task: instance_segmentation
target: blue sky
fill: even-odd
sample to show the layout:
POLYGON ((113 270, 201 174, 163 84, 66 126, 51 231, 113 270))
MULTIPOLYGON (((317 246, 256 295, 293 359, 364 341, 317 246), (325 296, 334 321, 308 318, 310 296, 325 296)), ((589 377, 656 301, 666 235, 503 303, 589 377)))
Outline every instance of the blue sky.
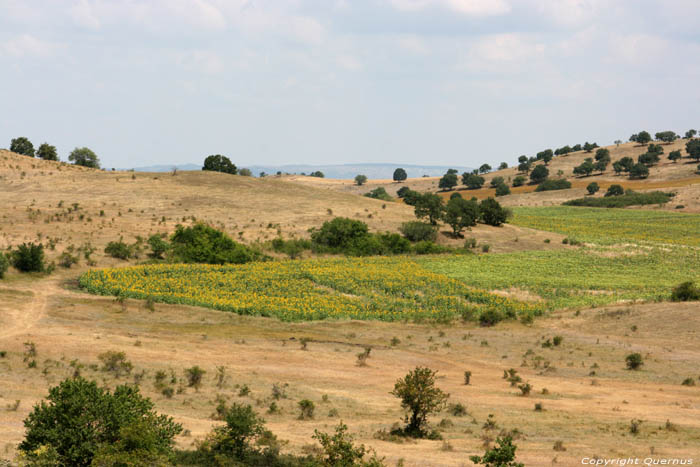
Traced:
POLYGON ((519 155, 588 140, 608 145, 641 129, 683 131, 700 127, 700 30, 697 26, 700 3, 696 0, 219 0, 0 0, 0 148, 9 146, 10 138, 24 134, 36 144, 47 141, 57 146, 63 160, 76 145, 95 149, 106 168, 196 162, 213 153, 227 154, 238 166, 257 164, 383 162, 476 166, 483 162, 515 161, 519 155))

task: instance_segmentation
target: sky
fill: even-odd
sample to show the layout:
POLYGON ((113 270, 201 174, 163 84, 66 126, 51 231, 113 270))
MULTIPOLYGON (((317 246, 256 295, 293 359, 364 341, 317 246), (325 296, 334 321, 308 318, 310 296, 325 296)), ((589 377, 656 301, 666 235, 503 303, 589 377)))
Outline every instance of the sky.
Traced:
POLYGON ((208 154, 224 154, 239 166, 378 162, 472 166, 515 161, 519 155, 586 141, 608 144, 643 129, 654 131, 700 128, 700 2, 696 0, 41 0, 0 0, 0 147, 9 147, 11 137, 28 136, 36 146, 45 141, 55 145, 64 161, 73 148, 87 146, 96 151, 104 167, 135 167, 157 164, 200 163, 208 154))

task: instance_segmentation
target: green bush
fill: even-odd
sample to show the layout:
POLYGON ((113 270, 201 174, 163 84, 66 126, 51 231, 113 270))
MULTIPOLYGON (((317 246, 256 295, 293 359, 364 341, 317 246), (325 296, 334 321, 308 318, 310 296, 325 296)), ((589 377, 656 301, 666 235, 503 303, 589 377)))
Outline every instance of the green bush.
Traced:
POLYGON ((281 238, 277 238, 271 242, 273 250, 277 252, 286 254, 293 259, 299 257, 304 250, 308 250, 312 248, 312 243, 310 240, 302 239, 295 239, 285 240, 281 238))
POLYGON ((438 413, 445 408, 449 395, 435 386, 437 371, 424 367, 418 367, 396 382, 391 394, 400 399, 402 408, 406 411, 406 426, 398 432, 409 437, 422 438, 431 437, 428 425, 427 417, 434 413, 438 413))
POLYGON ((170 246, 168 242, 164 240, 162 236, 158 234, 154 234, 149 237, 147 241, 151 249, 151 253, 150 256, 157 259, 162 259, 164 254, 169 250, 170 246))
POLYGON ((527 178, 521 175, 519 175, 514 178, 512 183, 513 185, 513 187, 517 187, 522 186, 527 182, 527 178))
POLYGON ((696 287, 692 281, 688 281, 682 283, 676 287, 672 291, 671 300, 675 302, 688 301, 696 301, 700 300, 700 288, 696 287))
POLYGON ((202 170, 205 171, 214 171, 231 174, 236 174, 238 170, 237 169, 236 165, 232 163, 228 157, 216 154, 218 155, 211 155, 205 158, 202 170))
POLYGON ((573 206, 601 207, 612 208, 620 208, 637 205, 664 204, 669 202, 674 198, 674 193, 667 193, 656 191, 647 193, 628 192, 624 194, 600 198, 582 198, 566 201, 562 205, 573 206))
POLYGON ((132 249, 125 242, 121 241, 112 241, 108 243, 104 251, 105 253, 114 258, 126 260, 130 258, 132 254, 132 249))
POLYGON ((231 263, 240 264, 263 259, 261 254, 245 246, 234 241, 224 233, 205 224, 199 223, 191 227, 185 227, 178 225, 175 232, 171 237, 171 259, 177 262, 190 263, 223 264, 231 263))
POLYGON ((590 182, 586 188, 589 194, 592 195, 598 192, 600 189, 599 185, 595 182, 590 182))
POLYGON ((23 155, 31 157, 35 157, 35 150, 33 145, 29 139, 25 137, 18 137, 11 140, 10 151, 23 155))
POLYGON ((419 241, 413 245, 413 250, 416 254, 420 255, 429 254, 440 254, 445 253, 451 251, 449 248, 435 243, 434 242, 425 240, 426 241, 419 241))
POLYGON ((509 216, 509 211, 505 209, 494 199, 489 197, 479 203, 480 218, 486 225, 499 226, 506 222, 509 216))
POLYGON ((632 370, 637 370, 643 365, 643 361, 641 353, 634 353, 627 355, 625 359, 627 368, 627 369, 632 370))
POLYGON ((9 261, 4 253, 0 252, 0 279, 2 279, 9 268, 9 261))
POLYGON ((368 226, 364 222, 342 217, 337 217, 330 221, 326 221, 319 230, 312 232, 311 237, 313 243, 335 249, 342 249, 346 248, 354 241, 368 235, 368 226))
POLYGON ((474 464, 481 465, 488 467, 524 467, 524 464, 515 461, 515 453, 518 447, 512 443, 512 437, 508 435, 508 436, 497 438, 496 442, 498 445, 492 448, 488 448, 483 456, 471 456, 470 459, 474 464))
POLYGON ((607 190, 605 194, 605 197, 615 196, 619 196, 624 194, 624 190, 622 186, 617 184, 612 184, 607 190))
POLYGON ((498 196, 505 196, 510 194, 511 193, 510 189, 506 184, 502 183, 497 186, 496 185, 495 195, 498 196))
POLYGON ((384 233, 382 234, 378 234, 376 235, 379 240, 384 246, 388 253, 395 254, 403 254, 411 252, 411 243, 405 238, 398 234, 394 233, 384 233))
POLYGON ((44 252, 42 244, 26 243, 21 244, 17 249, 11 252, 11 261, 13 266, 21 272, 43 272, 45 268, 44 259, 44 252))
POLYGON ((480 313, 479 318, 479 322, 481 326, 488 327, 493 326, 504 319, 503 314, 497 310, 493 308, 488 308, 480 313))
POLYGON ((445 209, 443 218, 444 222, 451 226, 453 230, 453 234, 456 236, 460 235, 463 229, 476 225, 476 222, 479 217, 479 207, 476 201, 472 200, 466 200, 460 197, 456 198, 450 199, 445 209))
POLYGON ((559 190, 568 189, 572 187, 571 182, 565 179, 549 179, 544 181, 537 186, 535 190, 537 192, 559 190))
POLYGON ((388 201, 393 201, 393 199, 386 191, 384 187, 378 187, 363 195, 366 197, 388 201))

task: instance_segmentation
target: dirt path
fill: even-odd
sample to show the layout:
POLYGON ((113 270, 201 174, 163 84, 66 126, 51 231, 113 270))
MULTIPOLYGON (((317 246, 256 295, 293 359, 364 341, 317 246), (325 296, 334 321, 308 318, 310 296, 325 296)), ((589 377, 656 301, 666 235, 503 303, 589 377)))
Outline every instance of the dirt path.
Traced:
POLYGON ((12 288, 13 290, 32 293, 32 297, 25 302, 24 306, 14 307, 4 311, 4 316, 6 321, 4 327, 0 332, 0 340, 29 332, 42 318, 46 314, 48 301, 49 297, 53 295, 62 295, 68 292, 59 287, 57 279, 48 279, 38 282, 32 283, 31 287, 12 288))

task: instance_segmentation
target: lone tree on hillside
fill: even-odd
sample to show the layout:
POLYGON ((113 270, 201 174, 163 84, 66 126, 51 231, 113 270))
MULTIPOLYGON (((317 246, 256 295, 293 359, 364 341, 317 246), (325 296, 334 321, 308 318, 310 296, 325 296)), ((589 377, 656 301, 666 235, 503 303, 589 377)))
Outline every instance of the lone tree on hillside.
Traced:
POLYGON ((360 186, 361 186, 367 182, 367 177, 364 175, 358 174, 355 178, 354 180, 357 185, 360 186))
POLYGON ((681 151, 679 150, 674 150, 676 151, 671 151, 668 156, 668 159, 674 162, 674 163, 681 159, 682 158, 681 151))
POLYGON ((658 132, 655 134, 655 138, 668 144, 672 143, 674 141, 678 138, 678 136, 675 132, 671 131, 661 131, 663 132, 658 132))
POLYGON ((463 199, 460 195, 449 200, 445 209, 445 213, 443 218, 444 222, 451 226, 453 230, 453 235, 456 237, 460 236, 464 228, 468 228, 475 225, 480 213, 478 205, 476 201, 468 200, 463 199))
POLYGON ((652 139, 650 133, 646 131, 642 131, 636 134, 635 134, 630 137, 630 141, 635 142, 643 146, 647 145, 652 139))
POLYGON ((446 173, 439 181, 438 188, 446 190, 452 190, 458 183, 458 179, 456 173, 446 173))
POLYGON ((45 160, 58 161, 58 157, 56 147, 47 143, 42 143, 39 147, 36 153, 37 157, 45 160))
POLYGON ((530 174, 530 178, 533 183, 537 184, 542 182, 547 179, 549 174, 549 170, 543 165, 539 165, 534 168, 530 174))
POLYGON ((573 171, 574 175, 585 176, 590 176, 595 168, 591 158, 586 158, 583 163, 578 166, 574 167, 573 171))
POLYGON ((489 198, 482 200, 479 206, 481 220, 486 224, 497 227, 506 222, 511 212, 504 208, 493 198, 489 197, 489 198))
POLYGON ((484 178, 478 175, 471 173, 467 173, 465 172, 462 176, 462 183, 470 189, 478 189, 482 187, 485 182, 484 178))
POLYGON ((470 456, 471 461, 478 465, 483 465, 486 467, 524 467, 524 464, 515 461, 515 453, 518 447, 512 443, 512 437, 508 435, 504 437, 499 437, 495 440, 498 446, 487 450, 483 456, 470 456))
POLYGON ((75 148, 71 153, 67 159, 72 162, 76 165, 81 166, 99 169, 100 165, 99 158, 93 151, 86 147, 80 148, 75 148))
POLYGON ((406 426, 401 430, 403 435, 419 438, 423 438, 429 435, 427 427, 427 418, 430 414, 440 412, 445 406, 449 395, 435 386, 435 379, 437 372, 425 367, 418 367, 397 381, 391 394, 401 399, 401 405, 407 413, 405 418, 406 426))
POLYGON ((237 174, 237 168, 235 164, 233 164, 229 158, 225 156, 217 154, 208 156, 204 161, 202 171, 213 171, 231 174, 237 174))
POLYGON ((10 151, 23 155, 31 157, 34 157, 35 151, 33 145, 29 139, 25 137, 18 137, 11 140, 10 151))
POLYGON ((508 168, 508 163, 504 162, 501 162, 498 168, 498 170, 503 170, 508 168))
POLYGON ((406 171, 402 168, 396 168, 393 174, 393 180, 399 183, 406 180, 407 179, 407 175, 406 171))
POLYGON ((700 161, 700 139, 694 139, 686 142, 686 150, 690 157, 699 161, 700 161))
POLYGON ((600 187, 599 186, 596 182, 590 182, 586 188, 589 194, 592 195, 599 191, 600 187))
POLYGON ((685 134, 685 139, 690 139, 694 138, 697 133, 698 132, 694 129, 689 129, 685 134))
POLYGON ((492 167, 488 164, 484 164, 479 167, 479 173, 483 173, 482 174, 490 172, 492 169, 492 167))
POLYGON ((432 225, 436 225, 438 220, 441 218, 444 210, 444 206, 442 198, 438 195, 430 193, 427 193, 418 195, 414 207, 415 214, 417 218, 427 218, 432 225))

